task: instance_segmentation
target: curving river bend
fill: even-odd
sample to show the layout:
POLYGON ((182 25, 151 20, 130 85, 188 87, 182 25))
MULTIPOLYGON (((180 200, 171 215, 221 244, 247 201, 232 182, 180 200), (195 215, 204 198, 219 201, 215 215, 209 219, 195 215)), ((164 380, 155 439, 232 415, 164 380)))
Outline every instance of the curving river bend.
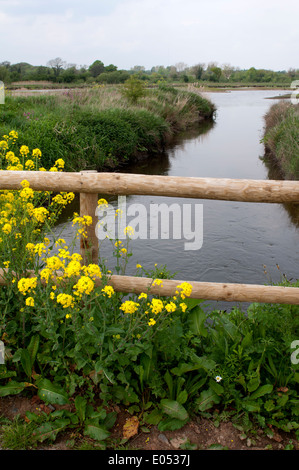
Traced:
MULTIPOLYGON (((149 269, 155 265, 167 265, 168 270, 176 273, 175 278, 188 281, 200 281, 263 284, 280 281, 283 273, 289 279, 297 279, 299 270, 299 227, 292 215, 292 208, 288 208, 282 204, 261 204, 224 201, 194 200, 144 196, 127 196, 126 205, 143 204, 150 216, 149 205, 165 202, 169 206, 174 203, 183 204, 203 204, 203 244, 199 250, 184 250, 185 239, 138 239, 131 242, 132 254, 126 273, 135 273, 135 267, 137 262, 149 269)), ((227 178, 274 179, 273 175, 261 159, 264 153, 264 147, 260 140, 263 136, 264 116, 268 109, 277 100, 267 99, 286 92, 274 90, 238 90, 229 92, 211 93, 208 97, 216 104, 217 110, 215 124, 204 124, 198 129, 179 136, 165 154, 135 164, 122 170, 128 173, 227 178)), ((106 258, 110 269, 115 265, 111 252, 111 245, 108 241, 101 244, 101 255, 106 258)), ((63 236, 69 243, 73 236, 73 230, 69 222, 56 227, 57 234, 64 227, 63 236)), ((206 304, 218 309, 230 309, 234 303, 208 301, 206 304)), ((118 209, 118 197, 106 197, 110 204, 118 209)), ((131 217, 127 217, 128 225, 131 217)))

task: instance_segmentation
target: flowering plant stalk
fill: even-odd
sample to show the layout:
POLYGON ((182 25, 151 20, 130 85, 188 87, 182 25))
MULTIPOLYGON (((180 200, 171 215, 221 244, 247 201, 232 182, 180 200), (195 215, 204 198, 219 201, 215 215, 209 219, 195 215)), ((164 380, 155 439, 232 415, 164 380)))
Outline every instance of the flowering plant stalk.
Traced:
MULTIPOLYGON (((159 354, 162 339, 158 336, 171 328, 183 317, 187 307, 185 300, 191 294, 191 286, 185 283, 179 286, 175 296, 170 299, 150 296, 150 291, 128 297, 115 291, 110 284, 110 270, 103 264, 83 264, 81 254, 74 252, 75 242, 68 246, 63 237, 53 237, 52 229, 63 210, 74 198, 74 193, 53 194, 47 191, 34 191, 25 178, 19 190, 0 192, 0 260, 6 285, 1 289, 0 300, 7 305, 0 313, 0 338, 5 344, 7 359, 2 377, 7 382, 0 395, 4 393, 9 382, 11 387, 11 374, 21 380, 23 386, 35 388, 43 380, 50 378, 71 396, 84 385, 92 396, 98 390, 105 399, 110 396, 105 387, 109 385, 116 394, 130 390, 133 397, 139 387, 144 388, 144 376, 142 362, 159 354), (36 345, 35 355, 29 354, 32 343, 36 345), (28 353, 35 361, 28 363, 28 353)), ((41 152, 38 148, 30 152, 26 145, 17 146, 17 132, 13 131, 0 142, 1 169, 8 171, 25 170, 46 171, 39 164, 41 152)), ((113 241, 113 253, 116 259, 115 272, 124 274, 130 256, 129 243, 134 230, 130 227, 125 227, 125 243, 119 240, 113 241)), ((76 228, 76 237, 85 237, 86 229, 92 222, 92 218, 73 213, 73 224, 76 228)), ((64 161, 60 159, 48 171, 63 171, 64 161)), ((142 273, 141 265, 137 265, 137 276, 142 273)), ((104 199, 100 199, 98 204, 108 204, 104 199)), ((162 281, 155 279, 158 286, 162 281)))

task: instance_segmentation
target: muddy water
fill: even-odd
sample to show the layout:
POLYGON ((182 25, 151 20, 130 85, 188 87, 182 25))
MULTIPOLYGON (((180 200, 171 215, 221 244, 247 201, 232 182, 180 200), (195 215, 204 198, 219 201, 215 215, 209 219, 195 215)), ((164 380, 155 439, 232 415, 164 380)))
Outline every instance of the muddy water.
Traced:
MULTIPOLYGON (((133 253, 127 268, 127 274, 135 273, 135 264, 139 263, 148 269, 157 265, 167 265, 168 270, 176 273, 175 278, 184 280, 260 284, 280 281, 284 273, 290 279, 297 279, 299 270, 299 228, 292 216, 292 210, 281 204, 262 204, 222 201, 196 200, 155 197, 130 196, 126 198, 127 208, 135 204, 142 204, 147 209, 141 223, 147 225, 148 234, 147 239, 137 239, 130 242, 133 253), (169 206, 175 202, 179 204, 183 212, 183 204, 191 204, 191 213, 195 215, 195 204, 203 204, 203 239, 202 248, 195 250, 185 250, 185 239, 174 239, 170 230, 169 239, 163 239, 161 233, 158 239, 150 239, 150 205, 165 203, 169 206)), ((208 97, 217 105, 217 114, 214 124, 204 124, 198 129, 180 136, 166 153, 126 168, 122 171, 143 174, 153 174, 179 176, 268 179, 271 172, 262 160, 264 148, 260 140, 263 135, 263 117, 267 110, 275 101, 267 98, 287 92, 238 90, 229 92, 211 93, 208 97)), ((101 246, 101 254, 107 261, 109 267, 113 268, 115 260, 111 254, 111 244, 105 241, 101 246)), ((217 308, 229 309, 235 304, 209 301, 207 305, 217 308)), ((74 232, 69 224, 65 224, 64 238, 71 240, 74 232)), ((118 199, 109 197, 109 202, 114 208, 118 209, 118 199)), ((127 225, 134 218, 127 216, 127 225)))

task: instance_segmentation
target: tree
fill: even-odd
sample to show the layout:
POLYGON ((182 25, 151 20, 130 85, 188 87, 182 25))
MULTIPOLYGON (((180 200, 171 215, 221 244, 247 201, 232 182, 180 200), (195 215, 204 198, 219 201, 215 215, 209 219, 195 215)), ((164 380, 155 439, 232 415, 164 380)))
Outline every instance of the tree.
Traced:
POLYGON ((191 68, 191 73, 193 73, 194 74, 196 79, 201 80, 204 70, 205 64, 201 63, 199 63, 195 65, 191 68))
POLYGON ((105 67, 103 62, 99 60, 96 60, 90 65, 88 69, 91 75, 95 78, 99 75, 105 71, 105 67))
POLYGON ((116 66, 112 64, 109 64, 111 65, 105 66, 105 72, 113 72, 117 71, 117 66, 116 66))
POLYGON ((144 83, 133 75, 124 83, 124 87, 122 91, 124 96, 133 104, 136 104, 139 98, 145 95, 145 87, 144 83))
POLYGON ((47 62, 47 66, 52 68, 54 75, 55 80, 57 80, 61 72, 65 66, 66 64, 60 57, 56 57, 58 58, 52 59, 47 62))

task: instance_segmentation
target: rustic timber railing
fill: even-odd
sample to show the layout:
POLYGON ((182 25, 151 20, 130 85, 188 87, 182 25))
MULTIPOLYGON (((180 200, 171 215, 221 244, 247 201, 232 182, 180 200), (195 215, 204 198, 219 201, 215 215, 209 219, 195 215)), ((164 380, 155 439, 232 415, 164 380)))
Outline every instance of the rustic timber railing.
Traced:
MULTIPOLYGON (((90 247, 93 262, 98 261, 98 240, 96 236, 96 225, 95 214, 99 195, 145 195, 234 201, 264 203, 274 203, 299 202, 299 182, 291 181, 258 180, 160 176, 117 173, 77 172, 68 173, 64 172, 14 171, 0 171, 0 190, 17 190, 22 189, 20 183, 25 179, 29 182, 32 189, 38 191, 69 192, 80 193, 80 215, 90 215, 93 220, 93 225, 87 228, 87 245, 81 241, 81 253, 86 257, 86 249, 90 247)), ((207 300, 272 303, 299 304, 299 288, 293 287, 246 284, 220 283, 188 281, 193 287, 191 297, 207 300)), ((131 276, 112 275, 109 280, 109 284, 113 286, 116 291, 127 293, 140 293, 149 289, 152 294, 158 294, 162 296, 170 296, 174 295, 177 285, 184 281, 163 279, 163 285, 152 285, 154 279, 131 276)), ((6 283, 0 271, 0 284, 6 283)))

